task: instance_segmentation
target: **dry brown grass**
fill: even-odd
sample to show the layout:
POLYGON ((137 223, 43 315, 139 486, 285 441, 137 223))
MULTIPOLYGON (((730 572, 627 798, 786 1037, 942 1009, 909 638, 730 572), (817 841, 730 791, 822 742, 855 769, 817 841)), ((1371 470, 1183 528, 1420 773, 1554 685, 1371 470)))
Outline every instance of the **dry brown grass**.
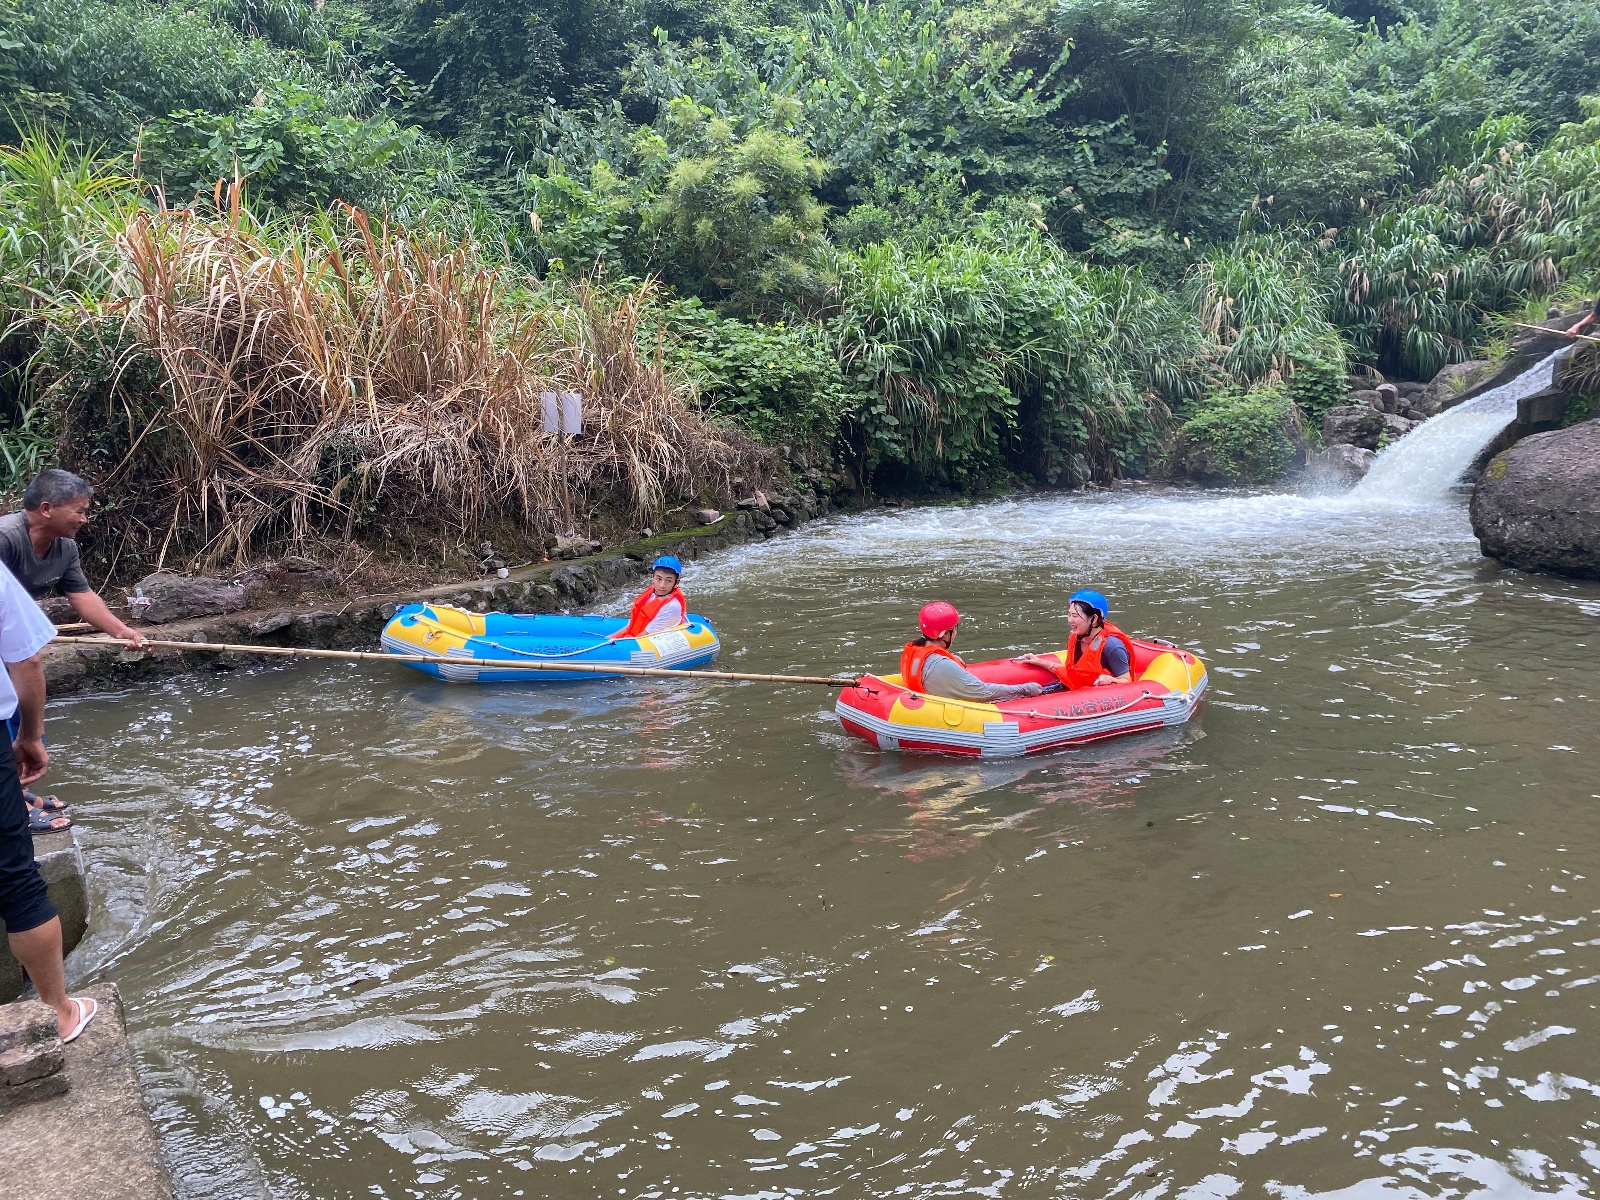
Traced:
POLYGON ((263 229, 235 202, 221 221, 184 211, 138 212, 121 237, 129 332, 160 361, 166 396, 149 429, 167 443, 162 478, 138 480, 147 505, 171 510, 153 557, 192 556, 212 565, 239 564, 264 543, 286 544, 378 522, 425 523, 443 532, 469 535, 488 519, 517 521, 529 535, 565 532, 609 493, 620 493, 643 523, 674 498, 728 499, 734 476, 761 477, 768 456, 742 434, 709 424, 691 405, 688 389, 637 347, 638 323, 652 291, 649 283, 617 296, 585 288, 555 300, 488 262, 474 244, 413 233, 348 207, 290 235, 263 229), (576 390, 584 399, 585 432, 572 440, 542 432, 539 393, 576 390))

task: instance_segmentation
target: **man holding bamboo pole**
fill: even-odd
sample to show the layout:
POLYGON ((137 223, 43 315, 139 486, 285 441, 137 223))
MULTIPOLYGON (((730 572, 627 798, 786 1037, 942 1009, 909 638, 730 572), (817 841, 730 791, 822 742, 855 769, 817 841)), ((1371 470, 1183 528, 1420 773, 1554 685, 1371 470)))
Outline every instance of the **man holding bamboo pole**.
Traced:
POLYGON ((0 560, 36 601, 58 592, 64 595, 80 619, 110 635, 130 643, 135 649, 142 647, 145 636, 116 617, 89 584, 83 572, 76 537, 87 521, 94 490, 84 479, 68 471, 52 468, 39 473, 24 493, 22 511, 0 518, 0 560))
MULTIPOLYGON (((52 468, 41 472, 24 491, 22 511, 0 518, 0 562, 36 602, 58 591, 66 596, 79 618, 100 630, 127 642, 136 649, 144 647, 145 636, 118 619, 90 586, 84 574, 75 537, 87 522, 94 489, 82 478, 64 470, 52 468)), ((64 814, 67 806, 56 797, 23 792, 30 809, 30 827, 36 832, 51 832, 69 828, 72 820, 64 814)), ((8 730, 14 738, 17 732, 14 719, 8 730)))

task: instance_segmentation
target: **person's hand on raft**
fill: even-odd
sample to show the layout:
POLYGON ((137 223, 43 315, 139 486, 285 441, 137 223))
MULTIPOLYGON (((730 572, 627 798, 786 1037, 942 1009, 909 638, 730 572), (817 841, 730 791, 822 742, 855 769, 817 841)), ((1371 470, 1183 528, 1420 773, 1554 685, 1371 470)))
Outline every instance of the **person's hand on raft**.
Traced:
POLYGON ((1095 687, 1116 685, 1120 682, 1117 678, 1107 673, 1102 673, 1094 682, 1095 687))
POLYGON ((1043 686, 1034 682, 1029 682, 1022 685, 1023 689, 1023 695, 1029 697, 1040 696, 1043 692, 1043 686))

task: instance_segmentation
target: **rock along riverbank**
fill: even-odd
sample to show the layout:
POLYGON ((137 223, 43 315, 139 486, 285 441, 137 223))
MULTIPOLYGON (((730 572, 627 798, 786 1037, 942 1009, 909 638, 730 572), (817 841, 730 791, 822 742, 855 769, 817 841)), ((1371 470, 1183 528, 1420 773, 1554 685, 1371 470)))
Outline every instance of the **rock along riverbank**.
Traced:
MULTIPOLYGON (((507 578, 489 577, 430 587, 411 593, 356 598, 340 606, 301 605, 237 612, 148 627, 164 640, 314 648, 368 648, 376 646, 382 628, 401 604, 428 601, 478 611, 545 613, 578 609, 639 581, 657 554, 668 553, 690 560, 721 549, 774 536, 836 509, 828 497, 807 493, 776 494, 761 505, 727 514, 712 524, 644 540, 584 558, 540 564, 512 571, 507 578)), ((268 660, 268 656, 239 652, 186 651, 164 648, 135 652, 119 647, 57 643, 42 653, 50 695, 116 689, 158 676, 193 670, 228 670, 268 660)))

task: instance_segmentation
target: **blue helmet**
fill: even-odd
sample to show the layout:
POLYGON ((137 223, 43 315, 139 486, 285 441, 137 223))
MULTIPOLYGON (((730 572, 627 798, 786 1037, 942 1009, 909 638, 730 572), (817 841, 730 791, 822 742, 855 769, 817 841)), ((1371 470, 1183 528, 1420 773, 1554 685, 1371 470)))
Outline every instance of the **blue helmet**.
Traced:
POLYGON ((662 555, 657 558, 652 565, 652 570, 661 569, 669 570, 681 577, 683 570, 682 564, 678 558, 668 555, 662 555))
POLYGON ((1105 596, 1096 590, 1083 589, 1072 594, 1069 598, 1069 604, 1073 602, 1080 602, 1098 612, 1103 621, 1109 619, 1109 605, 1105 596))

